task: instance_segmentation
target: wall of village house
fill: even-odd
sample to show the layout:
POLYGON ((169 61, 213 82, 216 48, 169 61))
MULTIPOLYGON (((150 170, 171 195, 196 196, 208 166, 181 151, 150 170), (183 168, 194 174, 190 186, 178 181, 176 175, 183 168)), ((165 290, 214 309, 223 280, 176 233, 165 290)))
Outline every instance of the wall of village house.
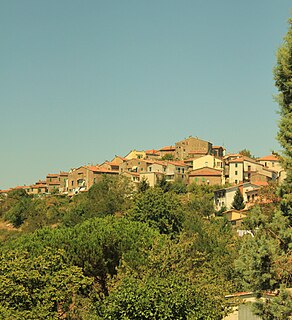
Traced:
POLYGON ((229 183, 234 183, 238 184, 238 183, 243 181, 244 177, 243 176, 243 163, 241 162, 230 162, 229 165, 229 183))
POLYGON ((148 171, 147 170, 147 166, 148 168, 147 162, 144 161, 139 159, 131 159, 122 163, 120 166, 119 173, 126 172, 126 171, 129 172, 134 171, 139 173, 148 171))
POLYGON ((280 172, 282 169, 282 167, 279 161, 274 161, 260 160, 259 163, 263 165, 263 166, 275 171, 280 172))
POLYGON ((189 178, 188 180, 190 184, 193 183, 200 185, 208 184, 209 185, 221 185, 222 181, 221 177, 219 176, 207 176, 209 177, 203 176, 189 176, 189 178))
POLYGON ((213 168, 216 169, 223 170, 223 164, 222 160, 218 159, 211 155, 207 155, 194 160, 193 161, 193 170, 199 169, 205 167, 213 168))
POLYGON ((158 182, 158 179, 161 179, 163 175, 164 174, 153 172, 144 172, 140 174, 140 179, 146 179, 150 187, 154 187, 158 182))
POLYGON ((176 143, 175 146, 176 148, 175 153, 175 157, 178 159, 185 159, 189 157, 189 152, 194 150, 199 151, 205 152, 210 154, 212 150, 212 144, 206 141, 205 141, 191 137, 189 138, 184 140, 176 143))
POLYGON ((87 191, 93 183, 93 172, 89 170, 85 167, 79 167, 81 168, 73 169, 70 173, 69 171, 68 180, 68 190, 69 192, 73 192, 79 188, 84 187, 87 191))

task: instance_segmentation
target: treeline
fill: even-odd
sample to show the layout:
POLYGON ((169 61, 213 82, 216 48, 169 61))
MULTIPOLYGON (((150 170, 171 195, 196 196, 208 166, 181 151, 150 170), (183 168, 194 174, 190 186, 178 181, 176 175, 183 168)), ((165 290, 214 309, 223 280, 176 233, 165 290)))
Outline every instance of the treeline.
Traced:
MULTIPOLYGON (((277 213, 277 203, 272 203, 263 208, 255 208, 244 224, 254 235, 239 238, 226 219, 215 214, 213 207, 213 187, 192 185, 185 189, 179 183, 170 186, 163 180, 156 188, 151 188, 142 180, 138 192, 133 192, 128 180, 122 177, 111 177, 105 176, 86 193, 77 195, 71 199, 58 195, 34 199, 21 190, 12 191, 0 201, 2 217, 17 226, 19 231, 2 233, 0 280, 0 318, 7 319, 177 319, 220 319, 231 310, 230 302, 225 299, 225 295, 238 291, 251 290, 261 294, 263 290, 278 289, 291 284, 291 230, 288 219, 277 213)), ((285 302, 279 312, 290 312, 289 300, 283 291, 285 302)), ((256 312, 267 312, 265 306, 259 301, 256 312)))
POLYGON ((149 188, 145 182, 141 182, 140 191, 134 194, 127 180, 122 177, 105 177, 86 193, 78 195, 70 199, 57 195, 41 198, 32 198, 20 190, 10 192, 7 197, 2 199, 1 210, 2 218, 7 219, 22 230, 9 236, 2 233, 0 280, 0 318, 7 319, 183 319, 220 319, 229 310, 224 295, 236 290, 236 275, 233 265, 237 250, 237 238, 226 220, 213 218, 212 188, 206 187, 191 186, 190 192, 182 191, 175 185, 171 186, 162 181, 159 187, 149 188))

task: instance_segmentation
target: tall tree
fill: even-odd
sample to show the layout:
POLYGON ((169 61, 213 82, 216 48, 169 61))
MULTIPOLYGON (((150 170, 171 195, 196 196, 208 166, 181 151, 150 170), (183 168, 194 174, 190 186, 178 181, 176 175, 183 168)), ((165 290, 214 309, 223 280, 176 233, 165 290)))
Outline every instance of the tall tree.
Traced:
POLYGON ((282 162, 287 174, 286 180, 280 190, 280 194, 282 198, 282 204, 281 209, 284 214, 289 217, 290 222, 292 225, 292 18, 288 20, 289 28, 282 45, 279 49, 277 55, 277 64, 274 70, 274 74, 275 84, 279 92, 277 98, 280 108, 280 117, 278 139, 283 148, 282 157, 282 162))
POLYGON ((234 197, 234 199, 232 203, 232 207, 237 210, 241 210, 244 209, 245 205, 244 204, 244 199, 239 189, 240 188, 238 188, 234 197))
POLYGON ((282 45, 279 49, 277 55, 277 65, 274 69, 275 84, 279 91, 277 98, 280 108, 280 116, 278 139, 283 148, 282 155, 282 163, 287 173, 287 177, 284 183, 279 187, 279 193, 281 200, 281 205, 280 210, 276 210, 270 214, 253 211, 246 222, 248 229, 252 230, 254 237, 245 239, 240 252, 239 258, 236 263, 237 268, 240 273, 245 289, 250 289, 260 294, 264 290, 272 290, 276 289, 279 293, 277 297, 270 301, 266 301, 258 300, 254 307, 254 312, 264 320, 278 319, 283 320, 288 319, 288 315, 292 315, 292 295, 284 288, 292 286, 291 268, 292 254, 292 249, 291 245, 292 241, 292 181, 292 18, 289 21, 289 28, 282 45))

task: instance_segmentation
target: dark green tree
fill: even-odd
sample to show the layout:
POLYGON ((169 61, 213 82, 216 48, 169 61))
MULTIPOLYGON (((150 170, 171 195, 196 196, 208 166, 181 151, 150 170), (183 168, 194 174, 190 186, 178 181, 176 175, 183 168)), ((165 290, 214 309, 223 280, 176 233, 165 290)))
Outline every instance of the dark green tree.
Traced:
POLYGON ((283 147, 282 156, 282 163, 287 173, 287 177, 286 180, 280 189, 280 195, 282 199, 281 208, 283 214, 289 217, 291 225, 292 223, 292 80, 292 18, 290 18, 288 31, 285 37, 282 46, 278 49, 277 56, 277 64, 274 70, 274 74, 275 84, 279 92, 278 96, 276 98, 280 107, 280 118, 278 136, 278 140, 283 147))
POLYGON ((129 181, 126 177, 122 176, 110 176, 104 175, 100 181, 96 183, 89 189, 87 197, 88 199, 88 217, 97 216, 113 215, 113 214, 125 211, 128 207, 130 202, 130 196, 132 192, 132 188, 129 181))
POLYGON ((171 188, 171 185, 169 181, 167 181, 165 175, 162 176, 162 177, 158 179, 157 184, 157 186, 163 190, 164 192, 168 192, 171 188))
POLYGON ((143 193, 139 193, 135 196, 134 201, 134 205, 129 211, 127 215, 131 220, 143 222, 147 224, 151 227, 158 229, 162 234, 167 234, 171 236, 174 236, 179 233, 182 227, 184 216, 181 203, 177 195, 171 192, 165 192, 160 188, 156 187, 154 188, 150 188, 143 193))
POLYGON ((240 150, 239 153, 240 155, 245 156, 251 158, 255 158, 252 154, 250 150, 246 149, 242 149, 244 150, 240 150))
POLYGON ((139 183, 138 186, 138 192, 144 192, 150 187, 148 182, 146 178, 143 177, 139 183))
POLYGON ((170 154, 166 154, 160 159, 168 161, 174 160, 174 155, 170 154))
POLYGON ((239 187, 236 192, 232 203, 232 207, 237 210, 241 210, 245 208, 244 199, 239 189, 239 187))

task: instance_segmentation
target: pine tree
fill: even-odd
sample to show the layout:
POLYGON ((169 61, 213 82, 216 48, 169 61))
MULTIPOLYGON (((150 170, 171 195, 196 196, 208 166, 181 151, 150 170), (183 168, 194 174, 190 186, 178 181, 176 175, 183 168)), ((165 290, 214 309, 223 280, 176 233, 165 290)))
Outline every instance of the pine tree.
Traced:
POLYGON ((282 155, 282 163, 287 175, 286 179, 279 189, 279 194, 281 198, 281 205, 280 210, 276 210, 268 215, 264 212, 253 211, 245 223, 252 232, 254 236, 244 240, 236 265, 237 269, 241 275, 242 284, 245 289, 250 289, 260 294, 265 290, 276 290, 280 293, 270 301, 258 300, 254 306, 254 310, 256 314, 261 316, 261 319, 266 320, 276 319, 281 320, 286 320, 292 313, 292 295, 285 289, 292 286, 292 271, 291 267, 292 255, 292 155, 292 19, 289 19, 289 29, 282 45, 279 49, 277 55, 277 65, 274 69, 274 74, 275 84, 279 92, 277 98, 280 108, 280 117, 278 139, 283 148, 282 155))
POLYGON ((292 224, 292 17, 289 20, 289 28, 282 45, 279 49, 277 55, 277 65, 274 69, 274 74, 275 84, 279 92, 277 98, 280 108, 280 115, 279 130, 277 138, 283 148, 282 155, 282 163, 287 173, 287 177, 286 180, 280 189, 280 195, 282 198, 281 209, 284 215, 288 216, 291 224, 292 224))
POLYGON ((240 188, 238 188, 234 197, 233 204, 232 202, 232 207, 237 210, 241 210, 244 209, 245 206, 243 197, 239 189, 240 188))

